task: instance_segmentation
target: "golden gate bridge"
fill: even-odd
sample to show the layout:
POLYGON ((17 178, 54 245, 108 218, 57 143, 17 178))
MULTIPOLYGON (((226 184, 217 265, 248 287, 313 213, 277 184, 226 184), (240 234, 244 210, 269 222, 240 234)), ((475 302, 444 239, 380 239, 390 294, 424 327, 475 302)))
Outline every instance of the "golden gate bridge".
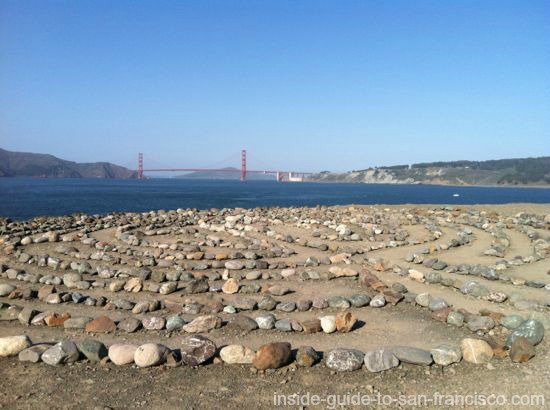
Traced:
POLYGON ((287 181, 296 182, 301 182, 307 175, 311 175, 313 172, 299 172, 275 170, 252 170, 247 168, 247 152, 244 148, 241 152, 241 164, 240 168, 148 168, 144 167, 144 157, 143 153, 138 153, 138 166, 137 171, 139 179, 143 179, 145 173, 160 172, 212 172, 235 173, 240 173, 240 180, 244 182, 247 178, 247 174, 274 174, 279 182, 287 181))

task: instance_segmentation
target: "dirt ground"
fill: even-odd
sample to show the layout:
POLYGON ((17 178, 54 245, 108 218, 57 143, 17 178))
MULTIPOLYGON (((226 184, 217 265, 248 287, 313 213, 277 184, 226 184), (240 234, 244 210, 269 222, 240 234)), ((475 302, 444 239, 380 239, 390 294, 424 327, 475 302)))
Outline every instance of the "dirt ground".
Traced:
MULTIPOLYGON (((250 365, 230 365, 218 362, 196 368, 162 366, 144 369, 134 366, 116 366, 112 363, 94 364, 84 361, 56 367, 41 363, 33 364, 21 362, 16 357, 0 359, 0 409, 68 408, 101 409, 109 408, 194 409, 213 408, 246 409, 287 407, 296 408, 451 408, 451 400, 464 405, 457 408, 550 408, 550 338, 546 337, 536 348, 536 356, 526 363, 513 363, 508 359, 493 359, 488 365, 476 365, 463 362, 446 367, 400 364, 398 368, 380 373, 371 373, 364 369, 348 373, 337 373, 326 367, 323 361, 311 368, 298 368, 292 365, 263 373, 257 371, 250 365), (294 394, 299 394, 302 401, 296 403, 294 394), (487 396, 490 403, 482 405, 487 396), (312 403, 318 395, 320 402, 312 403)), ((443 343, 458 343, 463 337, 472 337, 472 331, 432 320, 427 309, 403 302, 395 306, 348 309, 360 320, 353 332, 328 334, 261 330, 243 333, 223 327, 204 334, 219 346, 236 343, 255 349, 268 342, 289 341, 294 350, 306 344, 323 353, 335 347, 355 348, 364 351, 384 346, 405 345, 429 349, 443 343)), ((518 310, 510 303, 497 304, 464 295, 455 288, 422 283, 389 271, 376 273, 388 286, 398 281, 414 293, 428 292, 444 299, 455 309, 462 308, 472 312, 487 309, 505 314, 516 313, 527 317, 531 312, 518 310)), ((327 281, 301 281, 292 278, 283 280, 292 293, 275 298, 281 302, 335 295, 348 296, 359 293, 376 294, 365 288, 358 278, 340 278, 327 281)), ((437 252, 434 256, 451 264, 469 263, 492 264, 497 259, 482 254, 494 240, 489 232, 471 226, 475 239, 471 244, 437 252)), ((90 337, 84 331, 42 326, 25 326, 16 321, 0 321, 0 337, 25 334, 34 342, 56 341, 65 338, 77 341, 90 337)), ((113 310, 68 303, 51 306, 37 300, 11 300, 0 296, 0 302, 46 311, 67 312, 74 316, 95 317, 106 314, 115 320, 130 316, 129 311, 113 310)), ((442 244, 455 237, 461 226, 441 226, 442 236, 430 242, 369 251, 368 257, 385 259, 393 263, 427 272, 431 269, 405 262, 406 254, 433 244, 442 244)), ((120 331, 93 337, 107 344, 125 342, 133 343, 158 342, 176 349, 184 336, 182 332, 171 333, 161 330, 128 334, 120 331)), ((517 294, 526 299, 538 301, 542 306, 550 300, 550 291, 475 277, 491 290, 517 294)), ((550 205, 515 204, 499 206, 461 206, 459 210, 478 209, 506 216, 526 212, 544 216, 550 214, 550 205)), ((284 260, 288 263, 305 260, 309 256, 323 257, 332 253, 282 241, 259 232, 248 232, 249 237, 267 240, 270 244, 293 248, 298 254, 284 260)), ((507 269, 506 273, 515 278, 549 280, 550 257, 539 261, 507 269)), ((504 230, 511 240, 504 259, 532 255, 532 241, 523 233, 509 228, 504 230)), ((182 296, 176 292, 164 298, 179 301, 205 303, 213 297, 229 304, 233 298, 245 296, 258 300, 262 295, 201 294, 182 296)), ((292 225, 276 224, 271 227, 276 233, 311 239, 311 230, 292 225)), ((316 312, 273 312, 276 316, 300 320, 338 313, 335 308, 316 312)), ((26 246, 29 253, 55 255, 56 244, 43 243, 26 246)), ((417 209, 427 210, 437 206, 399 206, 355 207, 365 213, 375 210, 417 209)), ((403 225, 413 239, 424 240, 430 234, 423 225, 403 225)), ((19 263, 3 255, 0 262, 34 273, 45 269, 19 263)), ((131 301, 150 300, 153 296, 147 292, 131 293, 121 292, 116 295, 131 301)), ((97 239, 115 243, 113 228, 93 233, 97 239)), ((104 288, 82 291, 87 295, 113 297, 104 288)), ((181 238, 162 234, 154 239, 160 243, 172 243, 181 238)), ((240 239, 225 232, 215 234, 229 243, 240 239)), ((363 240, 340 243, 356 247, 373 245, 363 240)), ((262 286, 274 280, 241 280, 241 284, 256 283, 262 286)), ((40 287, 2 278, 0 282, 21 286, 40 287)), ((352 263, 344 266, 361 271, 365 264, 352 263)), ((452 273, 443 274, 456 280, 465 280, 464 276, 452 273)), ((239 312, 253 318, 266 312, 239 312)), ((549 310, 542 310, 537 313, 550 319, 549 310)), ((219 313, 225 322, 235 315, 219 313)), ((550 237, 550 230, 539 230, 543 237, 550 237)), ((154 314, 166 317, 171 314, 164 310, 154 314)), ((188 321, 197 315, 181 315, 188 321)), ((79 243, 70 243, 75 247, 85 249, 79 243)), ((497 329, 495 337, 506 335, 497 329)), ((312 269, 320 271, 328 269, 320 266, 312 269)), ((210 248, 206 250, 219 252, 221 248, 210 248)))

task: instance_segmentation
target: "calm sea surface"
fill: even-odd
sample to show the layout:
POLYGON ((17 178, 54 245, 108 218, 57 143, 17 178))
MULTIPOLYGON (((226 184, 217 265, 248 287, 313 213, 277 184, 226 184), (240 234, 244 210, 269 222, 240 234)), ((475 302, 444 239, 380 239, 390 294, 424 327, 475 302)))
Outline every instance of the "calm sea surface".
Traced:
POLYGON ((25 219, 43 215, 60 215, 80 212, 99 214, 117 211, 144 211, 160 209, 193 208, 253 207, 268 206, 303 206, 353 204, 420 204, 424 203, 459 204, 498 204, 523 202, 550 203, 550 189, 540 188, 501 188, 416 185, 282 183, 271 181, 248 181, 244 183, 237 181, 169 179, 129 180, 0 178, 0 216, 16 219, 25 219))

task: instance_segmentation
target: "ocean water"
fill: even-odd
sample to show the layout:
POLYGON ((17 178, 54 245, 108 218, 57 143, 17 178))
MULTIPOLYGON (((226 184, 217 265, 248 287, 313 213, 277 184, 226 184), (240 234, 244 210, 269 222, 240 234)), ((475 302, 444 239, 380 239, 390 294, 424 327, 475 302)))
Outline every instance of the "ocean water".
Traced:
POLYGON ((249 181, 242 183, 238 181, 168 179, 131 180, 0 178, 0 216, 15 219, 25 219, 45 215, 61 215, 79 212, 98 214, 119 211, 145 211, 161 209, 194 208, 202 209, 231 207, 300 206, 358 204, 497 204, 524 202, 550 203, 550 189, 540 188, 464 187, 421 185, 295 183, 281 183, 274 181, 249 181))

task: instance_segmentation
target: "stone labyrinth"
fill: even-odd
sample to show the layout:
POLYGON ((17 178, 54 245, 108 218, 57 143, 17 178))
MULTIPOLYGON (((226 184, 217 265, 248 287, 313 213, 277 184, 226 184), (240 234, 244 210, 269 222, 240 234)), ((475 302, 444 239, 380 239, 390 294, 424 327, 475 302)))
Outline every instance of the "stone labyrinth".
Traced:
POLYGON ((46 366, 71 365, 77 361, 122 366, 215 366, 248 365, 253 372, 270 372, 282 367, 298 371, 300 367, 325 366, 333 372, 364 370, 370 372, 390 371, 397 366, 460 366, 464 362, 487 365, 491 360, 531 361, 548 325, 550 278, 550 216, 524 213, 508 215, 473 207, 354 207, 342 207, 187 210, 39 218, 27 221, 0 220, 0 357, 18 356, 19 360, 46 366))

